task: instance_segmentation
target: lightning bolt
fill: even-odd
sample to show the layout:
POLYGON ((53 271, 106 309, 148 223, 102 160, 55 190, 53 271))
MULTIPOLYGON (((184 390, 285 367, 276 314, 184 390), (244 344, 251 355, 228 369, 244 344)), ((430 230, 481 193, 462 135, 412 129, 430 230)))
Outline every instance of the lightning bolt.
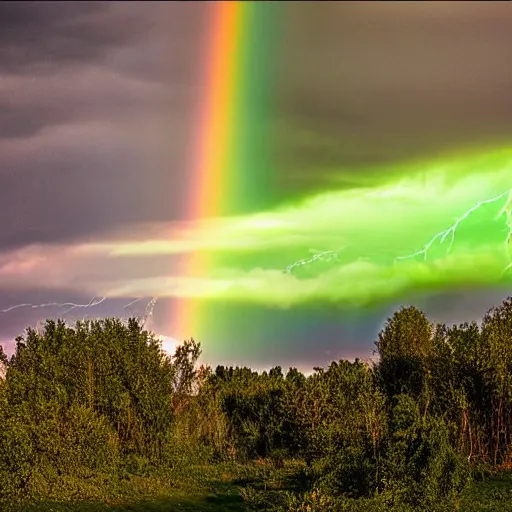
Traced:
POLYGON ((146 307, 145 312, 145 314, 142 321, 142 325, 145 326, 153 314, 154 308, 158 300, 158 298, 157 297, 153 297, 149 302, 146 307))
MULTIPOLYGON (((146 305, 144 314, 142 317, 138 315, 137 319, 141 322, 142 326, 145 326, 153 314, 154 308, 158 300, 158 297, 152 297, 146 305)), ((127 309, 135 304, 140 302, 145 298, 141 297, 134 300, 125 305, 123 309, 127 309)))
POLYGON ((124 306, 124 309, 126 309, 135 304, 139 302, 144 298, 140 297, 132 301, 124 306))
MULTIPOLYGON (((59 302, 51 302, 35 304, 31 303, 23 303, 10 306, 4 309, 0 310, 0 314, 6 314, 15 310, 24 308, 31 309, 56 308, 68 308, 61 313, 61 317, 76 309, 87 309, 94 308, 109 299, 105 296, 101 298, 93 297, 87 304, 82 304, 71 302, 57 303, 59 302)), ((158 297, 153 297, 146 305, 143 317, 138 318, 144 327, 150 319, 152 317, 155 306, 158 300, 158 297)), ((143 297, 133 300, 124 306, 125 311, 131 306, 143 300, 143 297)))
POLYGON ((37 304, 25 303, 14 305, 0 311, 0 313, 4 314, 20 308, 37 309, 53 307, 62 308, 67 307, 66 311, 62 313, 64 315, 77 308, 91 308, 96 306, 104 302, 108 297, 103 297, 97 301, 94 296, 89 303, 85 304, 80 304, 69 302, 61 303, 53 302, 37 304))
MULTIPOLYGON (((503 214, 507 215, 508 233, 505 240, 505 247, 510 259, 512 236, 512 188, 511 188, 491 198, 480 201, 467 210, 448 228, 443 231, 436 233, 427 243, 423 248, 405 256, 396 257, 394 261, 400 261, 413 258, 422 255, 426 261, 428 257, 428 252, 436 240, 440 239, 441 244, 449 238, 450 241, 446 253, 447 255, 451 251, 459 225, 475 211, 484 205, 496 202, 509 194, 509 198, 506 204, 498 214, 495 219, 500 218, 503 214)), ((316 261, 330 261, 334 260, 338 261, 338 255, 343 249, 319 252, 312 257, 299 260, 289 265, 284 269, 284 273, 292 273, 295 268, 313 263, 316 261)), ((512 268, 512 261, 503 271, 503 273, 512 268)))
POLYGON ((335 261, 339 261, 338 256, 344 249, 344 248, 341 249, 318 252, 310 258, 305 258, 297 261, 289 265, 285 268, 284 273, 292 273, 295 268, 301 266, 310 264, 316 261, 323 261, 328 262, 335 261))
MULTIPOLYGON (((428 251, 436 240, 439 239, 443 244, 450 235, 450 242, 446 252, 447 255, 451 251, 454 241, 457 229, 462 221, 463 221, 472 213, 484 205, 496 202, 509 193, 509 200, 507 204, 499 213, 496 218, 496 219, 500 217, 504 214, 508 215, 510 220, 509 202, 511 204, 512 196, 512 189, 509 189, 492 198, 480 201, 464 212, 464 214, 455 221, 454 224, 447 229, 443 231, 436 233, 423 248, 409 255, 396 257, 395 261, 410 259, 423 254, 424 260, 427 260, 428 255, 428 251)), ((512 227, 509 221, 509 232, 506 238, 506 248, 511 236, 512 227)))

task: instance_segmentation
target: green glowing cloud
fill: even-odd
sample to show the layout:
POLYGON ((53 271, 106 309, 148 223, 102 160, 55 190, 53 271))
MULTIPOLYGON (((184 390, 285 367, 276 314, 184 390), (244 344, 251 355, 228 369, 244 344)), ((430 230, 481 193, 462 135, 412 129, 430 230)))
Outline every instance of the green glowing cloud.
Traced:
MULTIPOLYGON (((429 289, 439 290, 473 286, 485 286, 507 281, 512 277, 510 246, 512 170, 512 148, 505 148, 478 154, 455 156, 430 162, 398 165, 373 185, 369 182, 356 188, 326 192, 296 203, 286 205, 272 211, 238 217, 215 219, 184 231, 174 240, 155 240, 141 244, 118 244, 107 249, 112 257, 152 253, 185 254, 199 250, 210 255, 211 267, 201 275, 171 277, 127 283, 122 293, 149 293, 161 296, 183 296, 255 302, 286 307, 308 301, 333 301, 363 305, 393 298, 411 291, 429 289)), ((113 296, 122 292, 116 289, 107 291, 113 296)))

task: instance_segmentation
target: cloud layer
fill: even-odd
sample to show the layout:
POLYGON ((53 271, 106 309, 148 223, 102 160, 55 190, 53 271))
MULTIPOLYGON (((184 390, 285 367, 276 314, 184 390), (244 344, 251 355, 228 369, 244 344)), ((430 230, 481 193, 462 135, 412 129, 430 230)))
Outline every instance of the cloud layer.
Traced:
POLYGON ((0 262, 0 278, 5 285, 14 287, 20 280, 39 287, 71 288, 94 295, 124 298, 147 296, 231 300, 286 307, 306 302, 323 301, 362 305, 396 298, 415 290, 455 288, 498 284, 510 257, 507 239, 509 230, 512 151, 505 148, 484 155, 478 154, 418 165, 416 174, 410 173, 380 186, 320 194, 305 201, 263 213, 177 225, 161 224, 158 229, 153 225, 153 236, 149 238, 143 225, 132 233, 132 239, 100 242, 63 245, 34 245, 5 254, 0 262), (177 262, 198 252, 207 254, 211 263, 201 274, 179 274, 177 262), (434 236, 444 231, 446 236, 434 236))
MULTIPOLYGON (((333 339, 351 353, 373 336, 364 326, 382 321, 382 311, 352 322, 340 313, 334 321, 328 313, 314 313, 313 301, 359 304, 393 298, 422 289, 446 290, 466 284, 471 270, 474 284, 494 287, 504 245, 492 232, 478 242, 462 230, 454 253, 445 258, 444 245, 433 245, 432 261, 407 260, 398 271, 393 258, 422 249, 434 234, 449 227, 469 206, 509 188, 508 152, 440 156, 445 149, 502 146, 512 133, 511 89, 512 13, 506 4, 435 2, 412 7, 403 2, 371 3, 286 3, 276 59, 268 154, 273 191, 252 204, 266 204, 263 212, 250 207, 233 217, 195 222, 185 217, 194 178, 189 171, 197 144, 197 111, 209 85, 203 79, 211 16, 210 4, 194 2, 82 3, 3 2, 0 11, 0 310, 17 303, 73 302, 87 304, 93 295, 113 296, 90 314, 123 314, 123 307, 138 294, 164 296, 155 311, 155 327, 175 336, 166 320, 175 301, 188 296, 209 302, 212 318, 206 334, 218 351, 241 336, 256 347, 263 339, 282 338, 265 357, 284 358, 294 348, 297 359, 319 361, 305 339, 323 332, 327 360, 336 353, 333 339), (184 276, 178 270, 192 253, 206 254, 212 260, 207 274, 196 269, 184 276), (288 274, 281 270, 325 250, 336 251, 337 260, 319 259, 288 274), (233 315, 242 319, 235 329, 233 315)), ((42 315, 58 315, 63 309, 21 309, 0 315, 0 339, 14 336, 42 315)), ((484 310, 503 292, 471 293, 471 311, 484 310)), ((435 295, 435 302, 424 302, 435 314, 458 306, 435 295)), ((487 210, 481 210, 471 228, 486 222, 487 210)), ((251 357, 263 357, 257 347, 251 357)))

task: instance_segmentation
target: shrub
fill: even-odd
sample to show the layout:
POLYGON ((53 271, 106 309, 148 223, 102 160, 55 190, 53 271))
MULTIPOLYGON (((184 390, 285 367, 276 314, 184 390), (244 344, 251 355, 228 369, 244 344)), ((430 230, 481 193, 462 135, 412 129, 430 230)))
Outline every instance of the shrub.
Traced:
POLYGON ((91 493, 81 488, 81 483, 96 477, 112 477, 117 475, 119 467, 119 456, 117 436, 112 430, 105 418, 99 416, 92 410, 80 405, 73 405, 67 410, 61 410, 56 407, 47 407, 44 420, 33 426, 33 437, 38 455, 32 485, 32 494, 59 499, 65 498, 69 499, 72 494, 88 497, 91 493))
POLYGON ((4 417, 2 425, 0 429, 0 500, 11 501, 18 501, 28 496, 28 490, 33 471, 36 458, 32 436, 32 430, 27 423, 16 417, 4 417))
POLYGON ((384 470, 385 493, 392 498, 392 502, 410 504, 416 506, 432 506, 437 503, 452 501, 468 482, 470 474, 466 461, 456 453, 449 440, 449 432, 447 426, 437 418, 421 418, 417 403, 409 395, 399 395, 391 414, 390 436, 384 470))

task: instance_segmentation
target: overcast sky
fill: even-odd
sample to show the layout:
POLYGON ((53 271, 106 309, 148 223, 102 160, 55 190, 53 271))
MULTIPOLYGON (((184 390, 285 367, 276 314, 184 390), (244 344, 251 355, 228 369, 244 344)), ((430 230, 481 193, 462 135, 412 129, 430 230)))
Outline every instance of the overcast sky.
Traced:
MULTIPOLYGON (((159 255, 120 262, 76 252, 76 247, 125 238, 150 239, 152 233, 172 232, 183 228, 197 106, 207 87, 202 78, 212 4, 189 2, 0 2, 0 220, 0 310, 16 304, 74 301, 87 304, 95 286, 115 274, 127 278, 166 276, 172 264, 172 257, 159 255)), ((366 168, 416 157, 432 157, 445 150, 506 143, 512 136, 512 9, 507 2, 299 2, 286 4, 280 27, 280 46, 274 49, 278 62, 271 119, 275 193, 266 208, 333 187, 333 182, 358 182, 366 168)), ((396 305, 346 318, 342 313, 232 306, 245 320, 231 332, 234 341, 243 333, 246 343, 258 346, 262 337, 280 337, 272 353, 255 350, 246 361, 247 348, 216 339, 222 334, 212 332, 210 359, 231 357, 233 361, 265 365, 270 361, 308 366, 369 351, 383 320, 396 305), (326 340, 312 352, 310 338, 326 340)), ((425 299, 420 303, 436 318, 457 321, 479 314, 506 295, 503 290, 489 290, 425 299)), ((0 341, 9 341, 32 322, 63 312, 57 308, 17 309, 0 314, 0 341)), ((172 326, 168 325, 169 300, 161 300, 155 310, 153 328, 158 332, 173 337, 172 326)), ((107 300, 86 314, 126 314, 122 307, 137 296, 107 300)))

